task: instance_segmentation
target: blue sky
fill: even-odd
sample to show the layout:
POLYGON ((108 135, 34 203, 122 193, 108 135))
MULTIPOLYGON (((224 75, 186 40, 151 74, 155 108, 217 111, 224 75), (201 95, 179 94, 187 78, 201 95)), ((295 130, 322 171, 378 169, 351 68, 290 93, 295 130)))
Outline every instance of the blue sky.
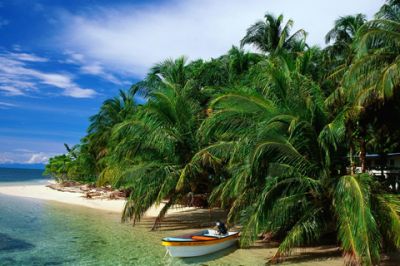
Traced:
POLYGON ((185 55, 191 59, 217 57, 239 42, 247 27, 258 19, 267 11, 277 14, 283 13, 285 17, 294 19, 296 29, 301 27, 308 31, 308 43, 323 46, 324 35, 332 26, 334 20, 341 15, 364 13, 371 17, 385 1, 375 0, 340 0, 336 1, 292 0, 271 1, 259 0, 199 0, 163 1, 49 0, 0 0, 0 163, 45 163, 49 157, 64 152, 63 143, 76 144, 85 133, 89 117, 95 113, 106 98, 114 96, 119 89, 128 89, 130 85, 143 77, 149 67, 165 58, 185 55))

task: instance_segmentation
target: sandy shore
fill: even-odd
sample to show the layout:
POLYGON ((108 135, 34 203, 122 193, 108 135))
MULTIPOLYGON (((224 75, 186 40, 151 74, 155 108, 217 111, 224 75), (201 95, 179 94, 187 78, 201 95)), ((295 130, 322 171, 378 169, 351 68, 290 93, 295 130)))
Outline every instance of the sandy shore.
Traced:
MULTIPOLYGON (((125 200, 121 199, 88 199, 84 197, 82 193, 78 193, 66 192, 58 191, 50 188, 45 185, 16 185, 14 186, 0 186, 0 193, 3 194, 13 196, 31 198, 43 200, 47 200, 54 201, 67 204, 71 204, 86 207, 107 211, 121 213, 125 204, 125 200)), ((147 211, 145 216, 150 217, 155 217, 163 206, 163 203, 158 206, 154 206, 147 211)), ((195 208, 172 208, 167 214, 173 214, 190 210, 195 208)))
MULTIPOLYGON (((45 185, 17 185, 13 186, 0 186, 0 193, 6 195, 44 200, 54 201, 67 204, 71 204, 111 212, 121 213, 125 202, 123 199, 89 199, 85 198, 83 193, 62 192, 50 188, 45 185)), ((195 228, 202 228, 212 226, 217 220, 226 218, 226 213, 222 210, 214 210, 210 211, 205 209, 187 208, 173 208, 168 213, 166 218, 159 229, 166 231, 171 235, 191 232, 195 228)), ((345 265, 339 248, 335 246, 316 246, 318 247, 299 248, 285 261, 284 265, 327 265, 334 266, 345 265)), ((266 243, 259 241, 250 249, 239 249, 227 254, 220 258, 215 258, 214 262, 226 265, 235 265, 241 261, 243 265, 264 265, 266 261, 274 255, 277 250, 277 243, 266 243)), ((159 206, 151 208, 146 214, 146 218, 141 221, 141 225, 146 227, 151 228, 154 222, 154 218, 158 213, 163 204, 159 206)), ((400 253, 392 254, 391 260, 387 256, 383 256, 382 265, 400 265, 400 253)))

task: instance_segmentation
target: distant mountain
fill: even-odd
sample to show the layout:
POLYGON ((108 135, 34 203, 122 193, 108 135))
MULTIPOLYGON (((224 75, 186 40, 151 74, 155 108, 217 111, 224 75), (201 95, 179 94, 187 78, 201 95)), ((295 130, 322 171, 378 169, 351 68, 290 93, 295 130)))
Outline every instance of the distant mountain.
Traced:
POLYGON ((44 169, 45 167, 45 165, 43 164, 33 164, 15 163, 3 163, 5 164, 0 164, 0 168, 9 168, 26 169, 44 169))

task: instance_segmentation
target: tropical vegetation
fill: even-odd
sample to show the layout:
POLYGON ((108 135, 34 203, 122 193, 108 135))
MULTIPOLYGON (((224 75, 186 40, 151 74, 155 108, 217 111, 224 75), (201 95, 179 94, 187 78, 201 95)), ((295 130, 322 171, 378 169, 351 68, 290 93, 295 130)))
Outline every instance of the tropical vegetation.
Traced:
POLYGON ((400 111, 400 1, 388 0, 371 21, 364 14, 356 14, 338 18, 325 37, 326 48, 307 45, 306 32, 302 29, 292 33, 293 21, 267 13, 263 19, 249 27, 238 48, 234 46, 225 54, 215 59, 188 62, 186 58, 168 59, 154 66, 145 78, 117 96, 104 102, 97 114, 91 117, 87 134, 78 145, 67 149, 67 153, 50 159, 45 171, 60 180, 77 180, 111 186, 130 191, 122 217, 124 221, 138 221, 152 205, 166 202, 157 218, 154 228, 160 223, 170 207, 187 202, 188 197, 203 195, 206 199, 205 205, 223 208, 228 211, 228 223, 242 226, 241 245, 251 245, 263 233, 281 241, 273 260, 280 261, 296 247, 318 242, 327 237, 333 238, 341 248, 347 265, 375 265, 379 263, 382 252, 400 249, 400 198, 397 190, 380 177, 367 174, 366 152, 383 155, 400 148, 400 132, 397 121, 400 111), (145 103, 137 103, 137 96, 146 98, 145 103))

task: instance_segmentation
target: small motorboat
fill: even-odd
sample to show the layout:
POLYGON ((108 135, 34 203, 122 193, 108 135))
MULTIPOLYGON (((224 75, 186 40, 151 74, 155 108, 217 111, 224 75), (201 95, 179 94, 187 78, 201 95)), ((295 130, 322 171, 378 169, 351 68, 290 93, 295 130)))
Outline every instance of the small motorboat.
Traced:
POLYGON ((200 256, 212 253, 229 247, 237 243, 238 237, 238 232, 227 232, 227 234, 221 235, 216 230, 210 229, 181 236, 173 237, 167 237, 162 239, 162 245, 166 247, 168 253, 173 257, 191 257, 200 256))

